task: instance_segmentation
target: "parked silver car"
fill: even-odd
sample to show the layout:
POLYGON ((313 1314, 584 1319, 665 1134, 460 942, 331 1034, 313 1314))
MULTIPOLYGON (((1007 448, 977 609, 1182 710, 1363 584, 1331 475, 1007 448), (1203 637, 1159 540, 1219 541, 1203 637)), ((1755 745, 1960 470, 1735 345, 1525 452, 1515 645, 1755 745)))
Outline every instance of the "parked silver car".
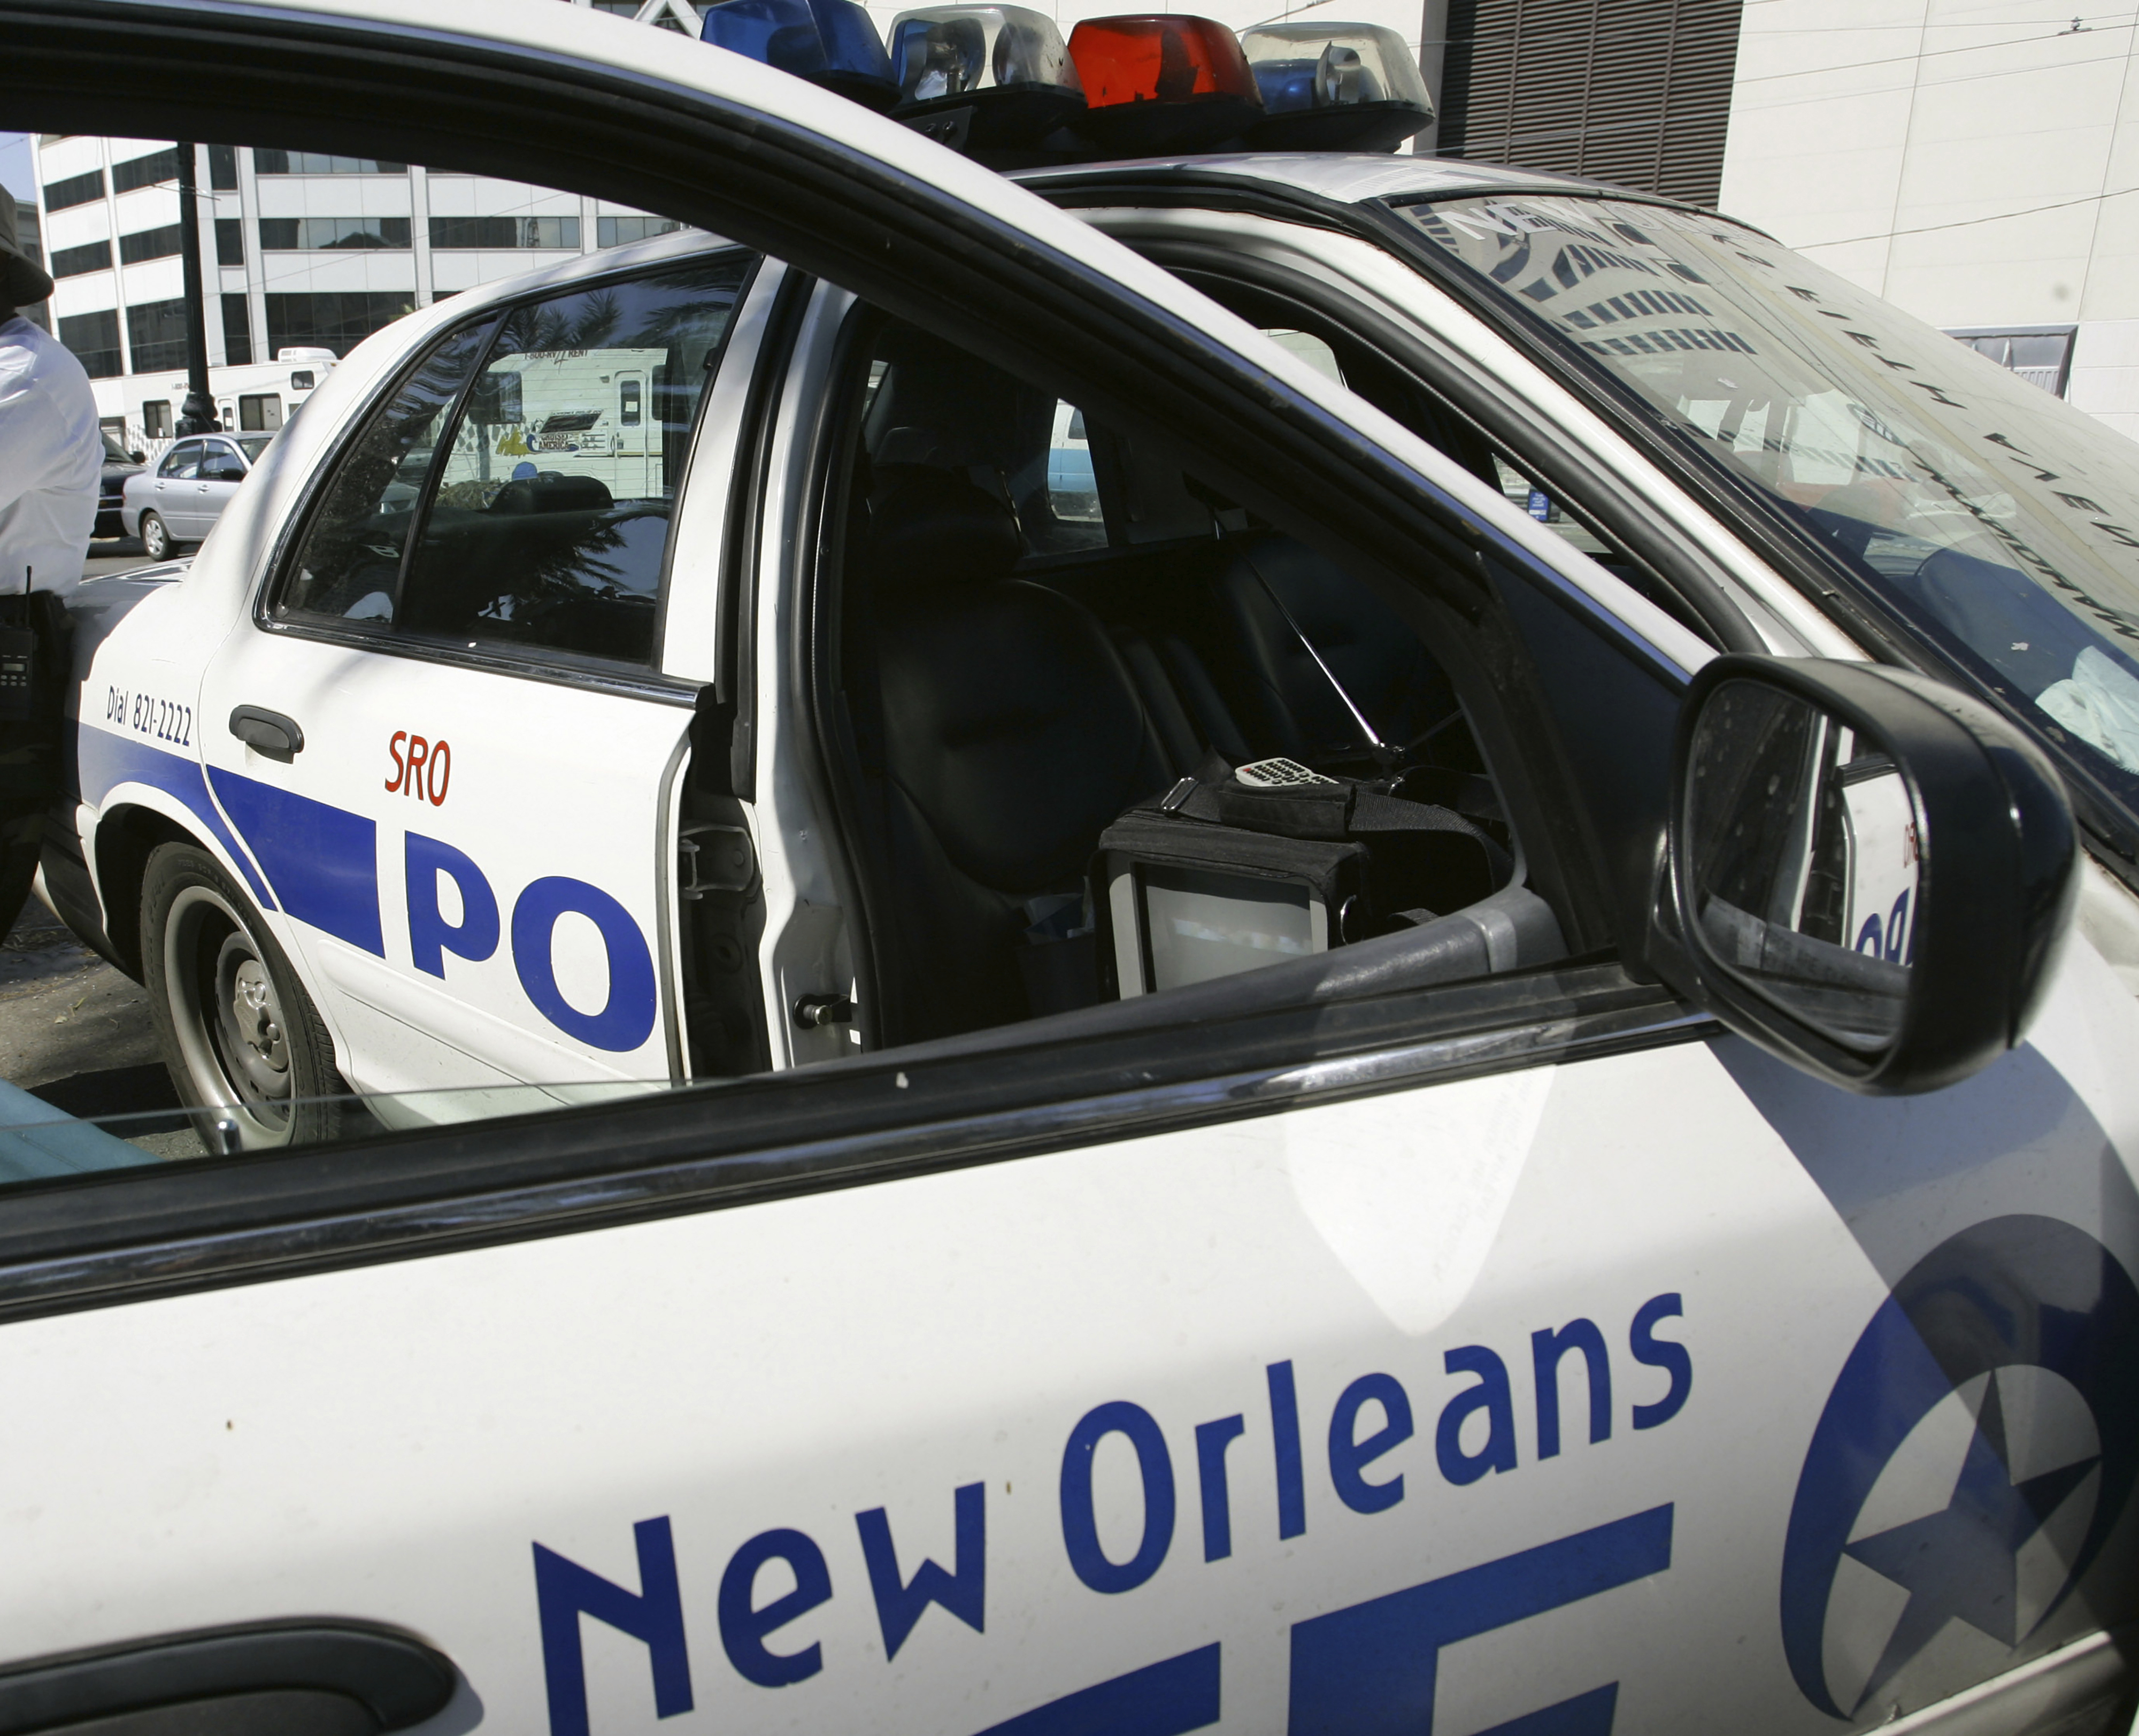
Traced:
POLYGON ((120 515, 126 534, 139 537, 150 560, 164 560, 181 545, 203 541, 274 435, 262 434, 189 437, 176 441, 157 463, 125 479, 120 515))

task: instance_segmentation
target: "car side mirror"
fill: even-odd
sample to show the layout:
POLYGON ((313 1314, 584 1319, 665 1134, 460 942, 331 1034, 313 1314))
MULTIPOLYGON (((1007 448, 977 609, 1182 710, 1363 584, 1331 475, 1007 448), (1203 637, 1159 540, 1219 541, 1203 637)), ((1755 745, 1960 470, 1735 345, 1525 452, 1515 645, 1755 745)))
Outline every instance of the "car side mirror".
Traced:
POLYGON ((144 464, 147 462, 145 454, 140 450, 134 450, 128 454, 129 462, 136 464, 144 464))
POLYGON ((2020 1041, 2050 975, 2078 890, 2075 826, 2058 777, 2041 753, 1981 703, 1922 678, 1859 664, 1728 655, 1706 664, 1691 683, 1680 716, 1666 875, 1657 911, 1658 970, 1732 1029, 1809 1072, 1862 1093, 1931 1091, 1965 1078, 2020 1041))

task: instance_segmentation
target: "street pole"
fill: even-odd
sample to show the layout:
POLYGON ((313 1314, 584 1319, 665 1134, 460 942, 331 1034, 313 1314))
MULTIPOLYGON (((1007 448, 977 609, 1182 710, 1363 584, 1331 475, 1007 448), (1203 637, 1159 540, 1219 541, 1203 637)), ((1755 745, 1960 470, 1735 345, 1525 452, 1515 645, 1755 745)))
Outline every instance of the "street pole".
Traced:
POLYGON ((1414 154, 1430 156, 1438 154, 1451 7, 1446 0, 1422 0, 1422 41, 1419 58, 1420 70, 1434 110, 1434 121, 1416 135, 1411 148, 1414 154))
POLYGON ((179 142, 176 147, 179 156, 178 189, 181 215, 180 234, 187 353, 187 394, 174 429, 179 435, 194 435, 215 430, 219 424, 209 390, 203 269, 195 180, 196 145, 190 142, 179 142))

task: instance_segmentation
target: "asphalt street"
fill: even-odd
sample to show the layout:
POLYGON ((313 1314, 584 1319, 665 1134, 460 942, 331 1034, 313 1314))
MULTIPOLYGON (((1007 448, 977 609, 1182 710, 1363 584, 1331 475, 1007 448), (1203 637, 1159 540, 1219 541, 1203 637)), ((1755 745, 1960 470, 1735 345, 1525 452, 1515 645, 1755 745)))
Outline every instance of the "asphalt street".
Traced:
MULTIPOLYGON (((144 992, 81 944, 43 904, 33 897, 0 946, 0 1076, 76 1116, 126 1116, 111 1130, 164 1157, 198 1155, 203 1149, 184 1119, 158 1052, 144 992)), ((90 579, 149 564, 135 540, 93 542, 81 576, 90 579)))

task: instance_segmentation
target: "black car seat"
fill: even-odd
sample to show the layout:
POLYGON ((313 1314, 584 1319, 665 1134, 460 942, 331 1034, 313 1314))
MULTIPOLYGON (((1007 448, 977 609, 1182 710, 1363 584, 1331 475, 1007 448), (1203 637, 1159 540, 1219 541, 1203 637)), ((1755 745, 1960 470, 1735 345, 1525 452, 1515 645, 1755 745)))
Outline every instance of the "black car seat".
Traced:
POLYGON ((1413 629, 1366 586, 1304 544, 1272 532, 1253 532, 1228 537, 1231 557, 1213 581, 1218 655, 1212 661, 1230 709, 1260 752, 1310 761, 1365 745, 1365 733, 1336 689, 1340 686, 1383 743, 1405 747, 1457 709, 1452 687, 1413 629))
POLYGON ((911 474, 874 509, 857 578, 868 590, 875 625, 874 684, 880 718, 881 809, 876 818, 888 909, 878 920, 898 960, 884 1008, 893 1041, 945 1036, 1024 1018, 1031 1013, 1019 959, 1031 920, 1025 900, 1078 890, 1100 831, 1126 808, 1162 791, 1172 779, 1167 762, 1123 659, 1095 616, 1058 591, 1006 576, 1024 550, 1016 520, 1006 504, 958 473, 939 471, 911 474))

